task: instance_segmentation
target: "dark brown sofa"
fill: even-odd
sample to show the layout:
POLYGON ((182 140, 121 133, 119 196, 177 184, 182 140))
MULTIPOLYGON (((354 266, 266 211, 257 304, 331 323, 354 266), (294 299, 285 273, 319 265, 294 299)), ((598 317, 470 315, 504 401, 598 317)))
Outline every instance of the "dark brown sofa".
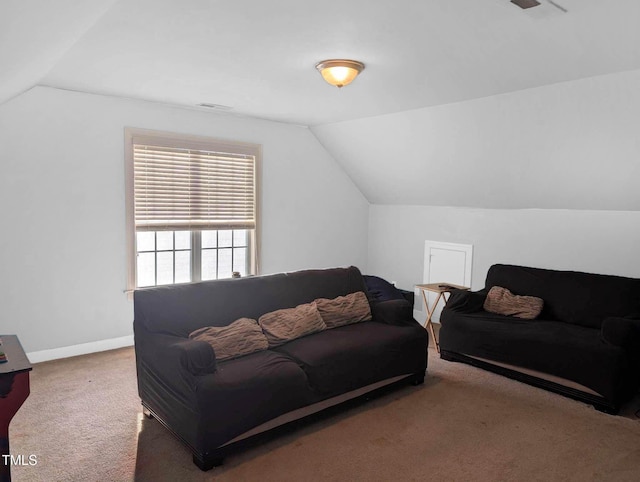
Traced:
POLYGON ((312 270, 264 276, 206 282, 141 290, 134 294, 134 330, 139 394, 145 409, 162 423, 191 449, 195 463, 205 471, 222 462, 221 458, 266 431, 402 380, 418 384, 423 382, 427 363, 427 333, 412 317, 412 305, 403 298, 379 302, 369 297, 373 319, 312 334, 274 348, 218 363, 213 348, 208 343, 188 339, 189 333, 204 326, 225 326, 242 317, 257 318, 276 309, 289 308, 321 298, 333 298, 368 289, 357 267, 322 270, 312 270))
POLYGON ((489 268, 484 289, 476 292, 454 291, 442 313, 440 336, 441 357, 447 360, 464 362, 592 404, 600 410, 615 414, 623 402, 632 397, 638 387, 640 379, 640 279, 567 271, 561 271, 497 264, 489 268), (489 289, 494 286, 508 288, 513 294, 535 296, 543 299, 545 305, 537 319, 529 320, 489 313, 482 308, 489 289))

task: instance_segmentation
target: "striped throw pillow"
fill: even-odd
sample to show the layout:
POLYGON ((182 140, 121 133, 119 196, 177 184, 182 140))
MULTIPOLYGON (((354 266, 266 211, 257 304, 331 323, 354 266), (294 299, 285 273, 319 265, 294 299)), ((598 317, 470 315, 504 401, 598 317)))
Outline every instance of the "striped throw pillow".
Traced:
POLYGON ((543 299, 531 296, 523 296, 515 295, 509 290, 505 288, 497 286, 493 286, 488 293, 483 306, 485 311, 502 315, 513 316, 524 319, 534 319, 541 314, 543 306, 543 299))
POLYGON ((294 308, 282 309, 267 313, 261 316, 258 321, 268 341, 270 347, 278 346, 294 339, 326 329, 326 325, 321 317, 315 302, 299 305, 294 308))
POLYGON ((189 338, 204 341, 210 344, 214 349, 216 360, 221 361, 238 357, 259 351, 268 349, 268 341, 261 329, 256 320, 247 318, 241 318, 226 326, 220 327, 207 327, 201 328, 190 333, 189 338))
POLYGON ((322 318, 328 328, 333 328, 358 322, 371 320, 372 317, 369 303, 364 292, 360 291, 332 299, 319 299, 315 300, 322 318))

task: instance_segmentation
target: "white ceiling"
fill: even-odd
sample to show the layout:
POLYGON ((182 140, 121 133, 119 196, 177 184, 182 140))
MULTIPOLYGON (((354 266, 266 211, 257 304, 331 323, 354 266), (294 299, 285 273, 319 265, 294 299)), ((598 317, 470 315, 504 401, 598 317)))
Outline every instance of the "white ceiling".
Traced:
POLYGON ((570 12, 565 14, 543 0, 543 6, 524 11, 504 0, 326 0, 322 2, 295 0, 120 0, 29 0, 0 2, 0 103, 35 84, 191 106, 204 102, 230 106, 239 114, 309 125, 325 124, 471 99, 585 77, 640 68, 640 2, 636 0, 555 0, 570 12), (313 66, 322 59, 342 57, 353 58, 366 63, 365 71, 352 85, 340 90, 325 84, 313 66))

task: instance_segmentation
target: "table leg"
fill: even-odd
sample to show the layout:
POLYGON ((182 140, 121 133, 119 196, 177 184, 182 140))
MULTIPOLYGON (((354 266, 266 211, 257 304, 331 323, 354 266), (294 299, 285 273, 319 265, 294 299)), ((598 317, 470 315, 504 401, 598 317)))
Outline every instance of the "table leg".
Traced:
POLYGON ((421 290, 426 310, 427 310, 427 318, 424 327, 428 329, 434 342, 437 352, 440 353, 439 344, 433 326, 432 320, 432 316, 440 300, 443 296, 443 292, 439 292, 431 308, 429 308, 426 293, 425 295, 426 290, 421 290))
POLYGON ((29 395, 29 371, 13 374, 13 373, 2 375, 2 376, 8 390, 3 390, 0 399, 0 482, 11 482, 9 451, 9 424, 15 414, 29 395))

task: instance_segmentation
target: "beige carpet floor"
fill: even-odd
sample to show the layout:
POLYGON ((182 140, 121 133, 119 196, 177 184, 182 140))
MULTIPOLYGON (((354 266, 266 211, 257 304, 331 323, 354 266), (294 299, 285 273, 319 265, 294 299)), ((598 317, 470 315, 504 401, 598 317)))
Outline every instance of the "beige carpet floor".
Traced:
POLYGON ((419 387, 408 386, 311 424, 257 447, 227 458, 223 466, 204 473, 195 467, 187 450, 156 421, 143 418, 137 396, 133 348, 124 349, 38 364, 32 372, 31 395, 11 424, 11 446, 13 455, 37 455, 37 465, 13 467, 13 481, 351 481, 558 481, 640 481, 640 422, 634 414, 640 404, 640 397, 623 409, 626 416, 611 416, 595 411, 592 407, 462 364, 441 361, 431 349, 426 383, 419 387))

